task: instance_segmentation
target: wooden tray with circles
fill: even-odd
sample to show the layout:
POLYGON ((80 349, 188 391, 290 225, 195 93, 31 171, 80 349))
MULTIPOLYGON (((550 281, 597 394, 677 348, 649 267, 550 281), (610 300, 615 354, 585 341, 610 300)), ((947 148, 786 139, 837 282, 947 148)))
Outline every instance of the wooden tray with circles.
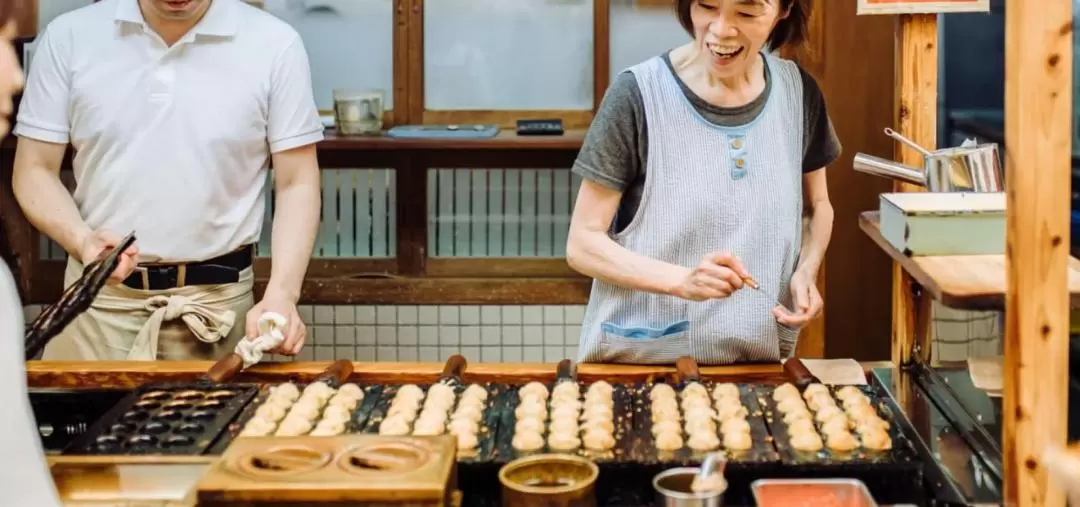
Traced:
POLYGON ((427 437, 415 436, 396 437, 364 434, 329 437, 248 437, 235 440, 222 457, 202 478, 197 485, 199 505, 309 505, 313 504, 442 506, 451 505, 456 485, 455 439, 447 435, 427 437))

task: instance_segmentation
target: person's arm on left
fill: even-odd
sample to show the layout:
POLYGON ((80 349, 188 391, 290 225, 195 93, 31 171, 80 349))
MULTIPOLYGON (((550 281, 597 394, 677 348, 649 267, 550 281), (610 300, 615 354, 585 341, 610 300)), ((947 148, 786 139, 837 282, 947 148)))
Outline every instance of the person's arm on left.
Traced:
POLYGON ((288 318, 284 343, 271 352, 295 356, 302 348, 306 339, 306 329, 296 309, 319 227, 321 202, 320 191, 321 181, 315 143, 323 139, 323 128, 313 96, 308 58, 302 42, 297 34, 294 40, 278 58, 273 71, 270 91, 267 129, 274 176, 275 202, 271 242, 271 275, 263 298, 247 315, 247 337, 252 338, 258 335, 257 323, 260 316, 269 310, 288 318))
POLYGON ((801 328, 822 313, 824 301, 816 285, 819 271, 831 238, 834 216, 834 211, 829 197, 825 167, 835 161, 841 153, 842 149, 829 118, 821 90, 809 74, 801 69, 803 81, 805 112, 805 129, 803 168, 803 192, 804 216, 809 222, 808 232, 804 235, 798 264, 790 282, 793 306, 790 310, 779 306, 773 311, 780 323, 793 328, 801 328))

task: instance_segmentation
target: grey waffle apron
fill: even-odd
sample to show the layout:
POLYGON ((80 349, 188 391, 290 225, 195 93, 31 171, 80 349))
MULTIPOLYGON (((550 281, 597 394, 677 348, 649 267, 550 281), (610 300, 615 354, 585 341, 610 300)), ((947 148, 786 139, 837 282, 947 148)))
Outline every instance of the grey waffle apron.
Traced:
POLYGON ((594 279, 579 344, 579 362, 670 364, 683 355, 693 356, 699 364, 777 361, 793 352, 798 332, 778 324, 771 310, 777 304, 763 294, 778 294, 785 306, 791 307, 789 284, 801 249, 802 221, 803 94, 801 76, 795 63, 765 54, 766 66, 772 84, 765 108, 751 123, 738 127, 724 127, 709 123, 696 111, 681 90, 674 75, 659 56, 627 69, 635 76, 643 97, 648 129, 647 176, 639 208, 626 229, 611 235, 618 244, 636 253, 686 267, 695 267, 708 252, 727 251, 738 257, 766 292, 757 292, 747 287, 724 299, 699 302, 623 288, 594 279))

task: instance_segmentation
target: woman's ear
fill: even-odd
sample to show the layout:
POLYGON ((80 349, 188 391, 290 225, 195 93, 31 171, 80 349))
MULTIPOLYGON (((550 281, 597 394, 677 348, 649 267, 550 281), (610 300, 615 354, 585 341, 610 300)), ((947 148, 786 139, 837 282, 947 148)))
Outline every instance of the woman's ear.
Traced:
MULTIPOLYGON (((795 5, 798 0, 791 0, 788 4, 786 8, 782 8, 782 9, 778 18, 777 21, 783 20, 789 17, 791 11, 795 5)), ((783 0, 780 0, 781 7, 784 3, 783 0)))

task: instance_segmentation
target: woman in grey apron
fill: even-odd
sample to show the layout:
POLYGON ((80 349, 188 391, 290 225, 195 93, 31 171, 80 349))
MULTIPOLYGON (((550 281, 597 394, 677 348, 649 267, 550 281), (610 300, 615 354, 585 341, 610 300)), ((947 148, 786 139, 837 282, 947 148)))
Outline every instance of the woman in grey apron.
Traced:
POLYGON ((573 268, 595 279, 580 337, 579 362, 667 364, 686 354, 703 364, 776 361, 793 353, 799 330, 820 313, 823 303, 814 283, 831 235, 833 215, 827 192, 825 167, 841 154, 819 87, 804 69, 767 51, 804 42, 811 0, 676 0, 675 15, 694 41, 624 70, 608 89, 573 169, 583 179, 571 223, 566 257, 573 268), (749 277, 759 284, 760 290, 747 289, 749 277), (809 226, 804 236, 804 214, 809 226))

